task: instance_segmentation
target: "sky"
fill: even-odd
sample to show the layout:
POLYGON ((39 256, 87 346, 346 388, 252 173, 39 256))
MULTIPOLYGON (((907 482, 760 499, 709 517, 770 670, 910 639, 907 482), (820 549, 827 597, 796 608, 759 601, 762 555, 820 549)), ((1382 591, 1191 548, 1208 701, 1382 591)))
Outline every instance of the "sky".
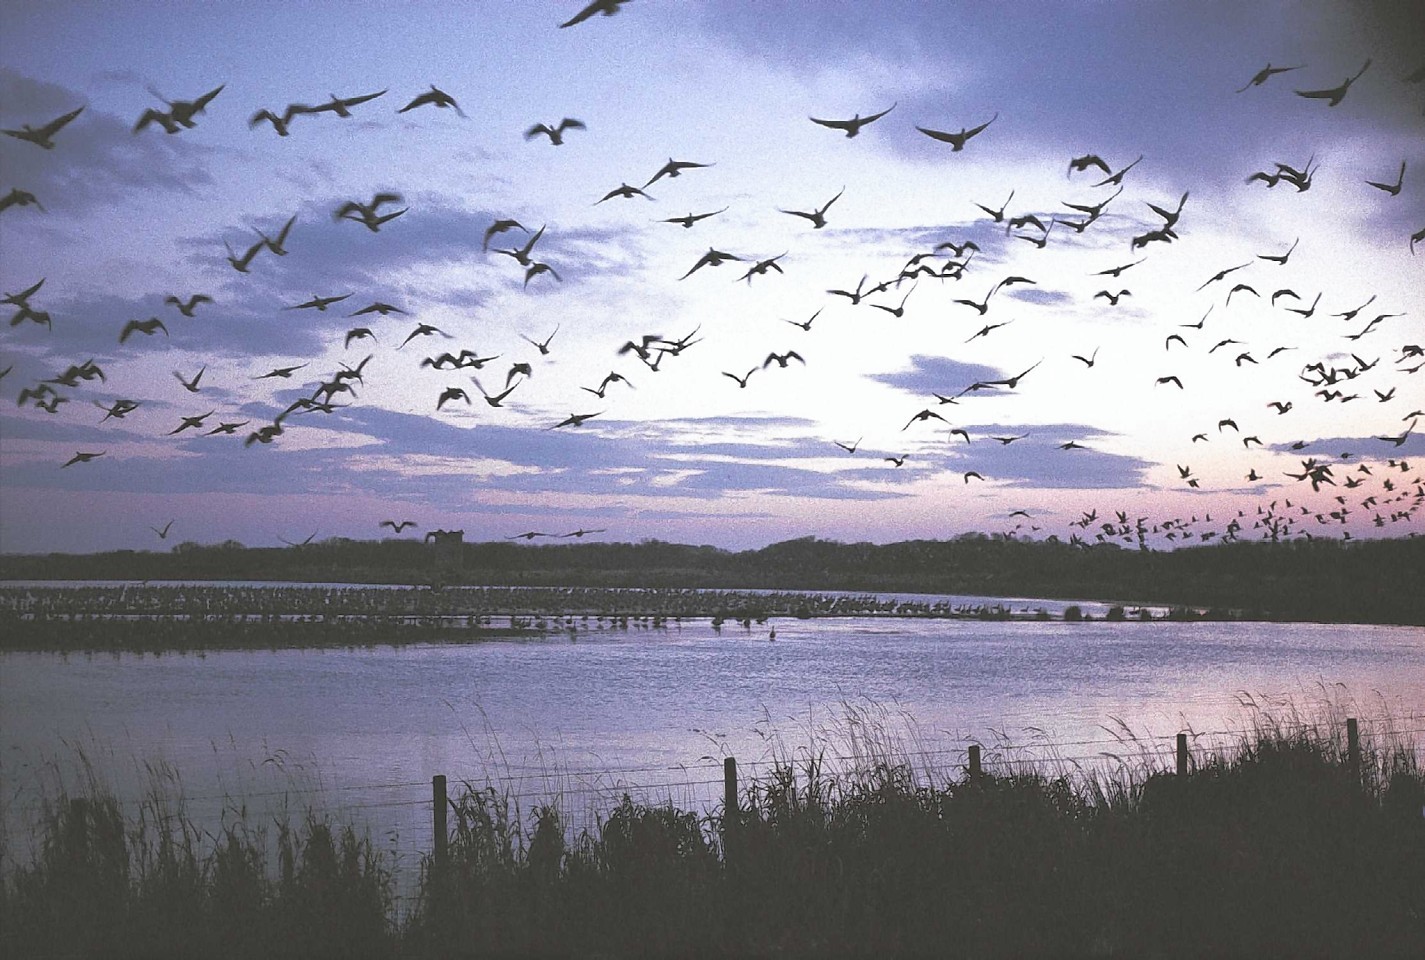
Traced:
POLYGON ((1425 445, 1425 236, 1425 21, 1416 2, 1051 3, 634 1, 566 27, 582 3, 16 2, 0 8, 0 129, 24 132, 84 108, 42 144, 0 135, 0 194, 34 195, 0 209, 0 371, 0 551, 16 553, 394 536, 382 520, 414 521, 400 536, 460 528, 468 542, 544 534, 624 541, 656 539, 742 549, 803 536, 878 542, 978 533, 1128 543, 1167 548, 1219 538, 1408 536, 1421 530, 1425 445), (138 120, 218 89, 188 126, 138 120), (285 241, 258 249, 241 273, 229 262, 292 221, 285 241), (346 112, 287 110, 379 93, 346 112), (384 193, 373 230, 353 211, 384 193), (530 129, 571 118, 561 142, 530 129), (468 350, 480 369, 432 363, 468 350), (884 114, 856 131, 821 123, 884 114), (1352 79, 1338 103, 1309 95, 1352 79), (286 137, 255 114, 290 115, 286 137), (417 102, 436 88, 460 109, 417 102), (961 150, 918 129, 962 134, 961 150), (173 302, 206 295, 186 317, 173 302), (702 165, 655 177, 671 161, 702 165))

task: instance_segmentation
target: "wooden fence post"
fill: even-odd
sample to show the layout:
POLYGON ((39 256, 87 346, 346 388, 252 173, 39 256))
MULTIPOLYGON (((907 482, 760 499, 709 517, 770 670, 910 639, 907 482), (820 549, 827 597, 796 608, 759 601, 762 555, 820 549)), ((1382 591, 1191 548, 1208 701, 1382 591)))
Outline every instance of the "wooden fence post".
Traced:
POLYGON ((730 756, 724 759, 724 822, 725 830, 728 825, 735 823, 739 818, 737 791, 737 771, 735 758, 730 756))
POLYGON ((434 817, 434 865, 437 875, 444 872, 448 856, 448 824, 447 815, 448 805, 446 776, 436 774, 432 779, 432 786, 434 817))
POLYGON ((1179 733, 1177 736, 1177 776, 1182 777, 1187 776, 1189 768, 1189 759, 1187 737, 1187 733, 1179 733))
POLYGON ((1361 756, 1357 718, 1348 718, 1346 722, 1347 740, 1347 759, 1348 769, 1354 783, 1359 784, 1361 780, 1361 756))
POLYGON ((982 777, 981 756, 981 747, 977 744, 971 744, 968 748, 968 772, 969 778, 973 781, 977 781, 982 777))

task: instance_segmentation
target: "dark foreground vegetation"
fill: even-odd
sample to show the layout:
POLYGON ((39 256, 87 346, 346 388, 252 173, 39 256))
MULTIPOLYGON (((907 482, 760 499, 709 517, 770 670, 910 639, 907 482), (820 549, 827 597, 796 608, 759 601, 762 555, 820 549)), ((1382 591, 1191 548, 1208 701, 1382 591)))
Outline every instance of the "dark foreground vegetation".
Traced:
POLYGON ((652 541, 635 544, 586 542, 536 546, 505 541, 428 545, 418 540, 359 541, 335 539, 295 547, 251 549, 234 542, 210 546, 184 543, 165 553, 125 551, 87 555, 0 555, 0 579, 248 580, 379 583, 876 591, 1116 600, 1241 611, 1246 618, 1425 624, 1425 595, 1416 582, 1425 568, 1425 538, 1361 541, 1226 542, 1168 552, 1124 549, 1112 541, 1086 546, 1057 541, 1023 541, 975 534, 948 541, 917 540, 883 545, 842 543, 806 538, 741 552, 652 541))
POLYGON ((236 821, 214 835, 184 821, 181 805, 152 799, 132 822, 110 795, 58 796, 48 806, 34 863, 4 862, 0 956, 29 957, 933 956, 938 957, 1419 957, 1425 954, 1425 786, 1413 747, 1367 743, 1360 777, 1348 767, 1335 734, 1267 726, 1222 755, 1203 757, 1186 777, 1152 772, 1158 760, 1146 753, 1111 776, 1059 776, 1065 770, 1017 769, 982 776, 913 774, 910 765, 885 757, 852 774, 829 774, 814 755, 783 765, 742 791, 740 815, 707 815, 622 801, 590 829, 570 834, 555 803, 523 813, 505 795, 471 786, 454 802, 445 867, 425 861, 414 905, 398 912, 386 863, 366 837, 317 815, 267 831, 236 821))

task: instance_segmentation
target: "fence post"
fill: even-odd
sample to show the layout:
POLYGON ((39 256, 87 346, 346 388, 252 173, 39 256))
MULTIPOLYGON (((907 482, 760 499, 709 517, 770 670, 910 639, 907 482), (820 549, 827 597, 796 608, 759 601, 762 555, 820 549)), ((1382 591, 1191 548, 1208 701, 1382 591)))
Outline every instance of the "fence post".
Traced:
POLYGON ((448 854, 447 788, 446 776, 436 774, 432 779, 432 786, 434 817, 434 863, 436 874, 442 874, 445 868, 448 854))
POLYGON ((1346 722, 1347 742, 1347 759, 1348 769, 1354 783, 1359 784, 1361 779, 1361 757, 1357 718, 1347 718, 1346 722))
POLYGON ((1189 759, 1187 737, 1187 733, 1179 733, 1177 736, 1177 776, 1182 777, 1187 776, 1189 768, 1189 759))
POLYGON ((737 773, 735 757, 728 756, 724 760, 724 827, 736 822, 739 816, 737 793, 737 773))
POLYGON ((968 772, 969 778, 973 781, 977 781, 982 777, 981 758, 981 747, 977 744, 971 744, 968 748, 968 772))

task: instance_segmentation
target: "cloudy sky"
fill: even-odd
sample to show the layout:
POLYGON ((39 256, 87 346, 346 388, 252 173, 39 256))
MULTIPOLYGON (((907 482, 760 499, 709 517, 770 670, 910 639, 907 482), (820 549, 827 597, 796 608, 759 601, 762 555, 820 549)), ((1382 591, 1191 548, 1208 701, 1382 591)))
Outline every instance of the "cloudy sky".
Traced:
POLYGON ((877 541, 1011 531, 1038 538, 1100 533, 1084 516, 1144 518, 1154 547, 1223 534, 1240 510, 1243 538, 1268 513, 1288 536, 1402 536, 1420 529, 1425 322, 1425 212, 1425 23, 1412 3, 963 3, 640 0, 568 27, 580 0, 520 3, 18 2, 0 9, 0 129, 36 129, 83 107, 46 142, 0 136, 0 196, 17 190, 0 213, 0 288, 7 296, 0 355, 0 550, 160 549, 172 543, 389 536, 386 518, 490 540, 531 532, 749 547, 798 536, 877 541), (162 117, 134 131, 145 111, 173 112, 221 87, 187 127, 162 117), (386 193, 377 228, 336 212, 386 193), (280 250, 260 247, 241 273, 230 263, 295 217, 280 250), (288 110, 382 92, 346 112, 288 110), (887 112, 857 133, 815 123, 887 112), (465 351, 486 361, 478 370, 425 362, 465 351), (460 108, 406 107, 436 87, 460 108), (956 134, 989 124, 957 148, 916 128, 956 134), (570 118, 561 144, 527 130, 570 118), (1338 103, 1297 94, 1339 87, 1355 77, 1338 103), (287 136, 253 115, 288 117, 287 136), (657 177, 670 160, 704 165, 657 177), (186 317, 172 302, 208 296, 186 317), (1249 84, 1266 65, 1295 68, 1249 84), (125 326, 159 318, 152 335, 125 326))

